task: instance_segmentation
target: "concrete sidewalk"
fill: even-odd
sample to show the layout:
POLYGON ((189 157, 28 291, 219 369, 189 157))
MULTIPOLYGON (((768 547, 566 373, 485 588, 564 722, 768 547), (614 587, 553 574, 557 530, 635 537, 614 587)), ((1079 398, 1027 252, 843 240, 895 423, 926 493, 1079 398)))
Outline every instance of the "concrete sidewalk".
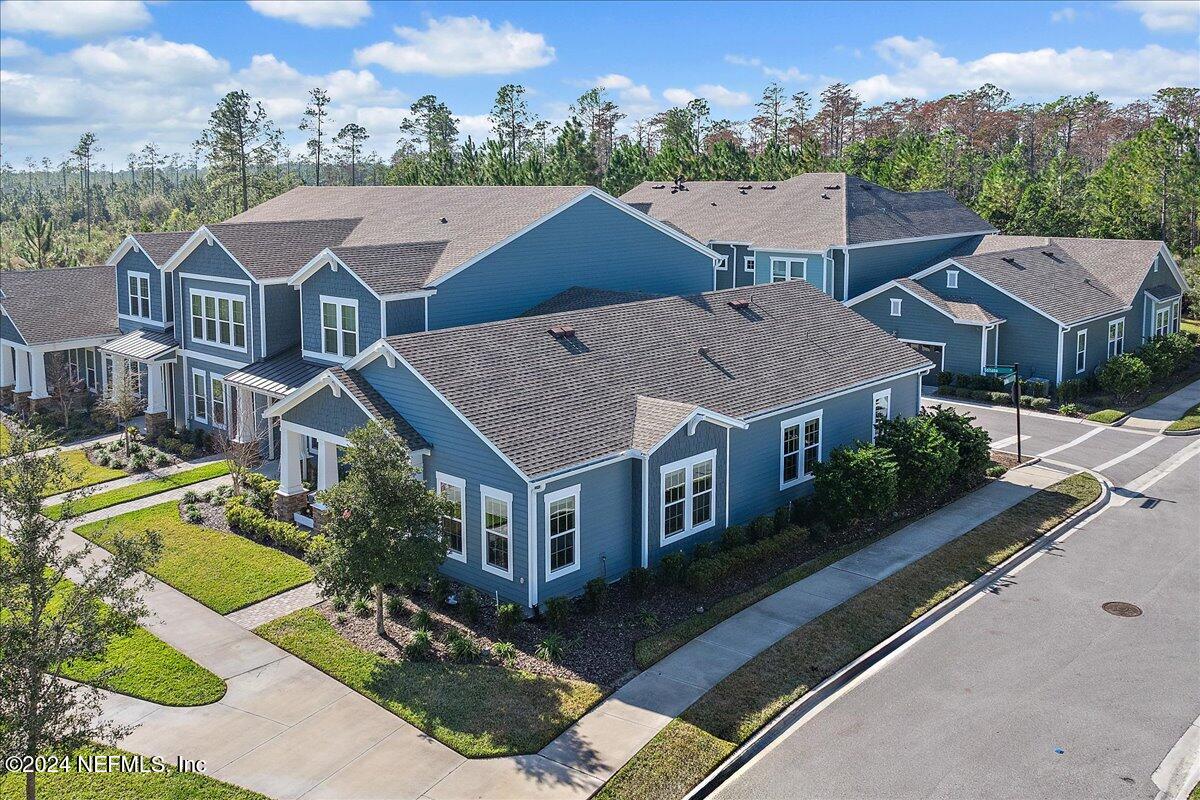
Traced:
POLYGON ((1148 406, 1133 412, 1119 427, 1151 431, 1159 434, 1171 423, 1181 418, 1188 409, 1200 402, 1200 379, 1148 406))

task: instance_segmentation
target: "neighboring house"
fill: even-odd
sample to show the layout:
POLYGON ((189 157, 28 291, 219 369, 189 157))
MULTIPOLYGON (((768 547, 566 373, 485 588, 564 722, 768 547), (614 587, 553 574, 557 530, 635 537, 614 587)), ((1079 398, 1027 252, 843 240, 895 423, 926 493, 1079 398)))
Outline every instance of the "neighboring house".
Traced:
POLYGON ((55 357, 61 358, 70 375, 94 393, 102 391, 105 379, 98 347, 118 336, 113 266, 88 266, 84 267, 0 272, 0 402, 13 404, 15 410, 37 409, 48 404, 53 392, 55 357))
POLYGON ((847 305, 873 322, 926 354, 941 370, 979 375, 987 364, 1020 364, 1022 376, 1044 379, 1052 384, 1089 375, 1112 356, 1134 350, 1154 337, 1179 330, 1181 294, 1187 283, 1163 242, 1152 241, 1002 236, 975 237, 932 265, 852 298, 847 305))
POLYGON ((921 374, 932 368, 930 362, 828 296, 801 281, 688 296, 674 296, 595 307, 578 287, 544 305, 575 310, 386 338, 343 364, 326 370, 267 412, 283 426, 283 448, 277 513, 289 518, 308 503, 300 478, 308 439, 318 441, 318 489, 338 481, 338 453, 349 431, 371 419, 393 419, 426 483, 453 501, 456 511, 444 520, 450 551, 443 573, 529 607, 551 596, 576 594, 590 578, 618 579, 634 566, 654 566, 665 554, 716 538, 727 524, 745 522, 811 490, 814 465, 839 445, 872 440, 877 419, 918 411, 921 374))
POLYGON ((725 257, 717 272, 717 289, 803 279, 842 301, 894 278, 908 275, 974 236, 994 232, 995 228, 943 191, 896 192, 845 173, 806 173, 781 182, 694 181, 685 183, 643 182, 622 196, 623 201, 704 243, 725 257))

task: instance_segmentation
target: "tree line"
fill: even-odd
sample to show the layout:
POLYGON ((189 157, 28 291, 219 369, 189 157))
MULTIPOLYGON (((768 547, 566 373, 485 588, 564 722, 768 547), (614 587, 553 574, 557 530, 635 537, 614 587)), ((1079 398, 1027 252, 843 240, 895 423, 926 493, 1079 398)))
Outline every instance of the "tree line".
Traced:
POLYGON ((281 129, 258 101, 242 90, 221 97, 189 153, 167 153, 153 142, 126 157, 120 168, 100 169, 102 145, 91 131, 60 161, 26 159, 23 169, 1 162, 0 259, 5 267, 99 262, 128 230, 179 230, 221 220, 298 185, 594 184, 617 196, 643 180, 782 180, 809 171, 845 171, 897 190, 945 189, 1008 234, 1164 239, 1179 257, 1192 256, 1200 242, 1200 89, 1175 87, 1120 106, 1090 93, 1042 103, 1019 103, 993 84, 927 101, 910 99, 867 105, 844 83, 832 84, 815 97, 770 83, 747 120, 717 117, 703 97, 643 119, 630 119, 602 88, 585 91, 557 125, 530 110, 525 87, 513 83, 499 87, 490 115, 491 135, 481 142, 460 134, 458 116, 434 94, 418 98, 396 130, 370 131, 353 121, 338 125, 331 112, 334 100, 324 88, 312 88, 297 128, 305 138, 299 150, 288 149, 281 129))

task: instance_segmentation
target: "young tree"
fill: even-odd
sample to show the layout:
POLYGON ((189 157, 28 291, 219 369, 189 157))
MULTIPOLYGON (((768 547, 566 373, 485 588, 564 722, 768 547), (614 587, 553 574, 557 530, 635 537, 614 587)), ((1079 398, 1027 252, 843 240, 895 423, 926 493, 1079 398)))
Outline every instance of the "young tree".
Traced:
POLYGON ((326 91, 318 87, 309 91, 310 102, 303 113, 304 117, 299 126, 299 130, 311 132, 311 136, 306 143, 307 148, 314 161, 315 169, 315 185, 321 186, 321 169, 324 146, 324 122, 329 113, 325 110, 331 101, 326 91))
POLYGON ((197 146, 205 155, 209 163, 210 176, 216 188, 231 184, 240 187, 242 212, 249 207, 249 189, 252 170, 272 163, 281 145, 281 134, 268 117, 261 102, 252 100, 247 92, 238 89, 225 95, 211 114, 208 127, 197 140, 197 146))
MULTIPOLYGON (((238 431, 232 435, 226 431, 218 431, 214 437, 214 444, 228 466, 233 482, 234 495, 243 492, 243 486, 246 474, 255 470, 263 463, 263 451, 267 438, 267 429, 254 426, 251 431, 238 431)), ((240 418, 236 424, 241 424, 240 418)))
POLYGON ((56 406, 62 412, 64 429, 70 426, 70 413, 78 407, 83 384, 76 370, 69 362, 62 351, 56 351, 50 355, 46 373, 47 383, 56 406))
POLYGON ((38 213, 21 223, 21 238, 17 246, 18 255, 31 265, 39 269, 46 268, 64 254, 55 239, 55 224, 53 220, 48 220, 38 213))
POLYGON ((363 147, 369 135, 365 128, 355 123, 349 123, 342 128, 333 139, 333 143, 337 146, 344 160, 348 163, 350 172, 350 182, 352 186, 357 185, 357 166, 362 154, 363 147))
POLYGON ((124 449, 127 456, 129 451, 130 437, 126 422, 141 413, 145 406, 145 399, 141 396, 138 373, 123 359, 114 359, 112 373, 105 385, 99 401, 98 406, 102 411, 113 416, 121 427, 124 435, 124 449))
MULTIPOLYGON (((70 751, 97 739, 111 740, 125 734, 129 729, 100 720, 102 694, 97 688, 63 679, 67 664, 102 660, 112 639, 130 633, 147 611, 140 595, 150 578, 143 571, 157 556, 162 547, 158 534, 149 532, 135 538, 117 534, 106 559, 92 559, 91 545, 72 551, 64 548, 72 501, 78 493, 68 494, 61 519, 52 520, 42 514, 42 497, 70 477, 58 453, 35 455, 47 442, 19 427, 13 432, 13 454, 5 465, 0 503, 6 522, 6 540, 0 540, 0 651, 0 755, 35 757, 53 751, 70 751)), ((27 800, 36 800, 36 773, 26 772, 25 793, 27 800)), ((114 669, 101 673, 101 681, 112 678, 114 669)))
POLYGON ((411 464, 409 453, 390 421, 382 424, 373 421, 348 433, 349 445, 343 457, 349 468, 348 475, 333 487, 318 493, 317 499, 327 506, 320 536, 315 539, 309 558, 314 562, 316 583, 327 593, 350 591, 361 596, 374 592, 377 632, 383 636, 383 586, 390 583, 411 584, 429 577, 446 556, 446 544, 441 531, 441 518, 451 512, 446 502, 427 488, 411 464))

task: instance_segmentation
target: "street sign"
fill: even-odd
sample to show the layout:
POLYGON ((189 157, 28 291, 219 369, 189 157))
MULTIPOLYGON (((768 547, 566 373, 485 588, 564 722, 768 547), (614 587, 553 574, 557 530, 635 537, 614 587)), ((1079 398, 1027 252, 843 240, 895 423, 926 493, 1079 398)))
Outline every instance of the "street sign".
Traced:
POLYGON ((1010 386, 1015 382, 1016 378, 1015 373, 1010 373, 1003 376, 1003 382, 1005 386, 1010 386))
POLYGON ((984 367, 984 375, 1011 376, 1014 374, 1014 370, 1013 366, 1007 365, 990 365, 984 367))

